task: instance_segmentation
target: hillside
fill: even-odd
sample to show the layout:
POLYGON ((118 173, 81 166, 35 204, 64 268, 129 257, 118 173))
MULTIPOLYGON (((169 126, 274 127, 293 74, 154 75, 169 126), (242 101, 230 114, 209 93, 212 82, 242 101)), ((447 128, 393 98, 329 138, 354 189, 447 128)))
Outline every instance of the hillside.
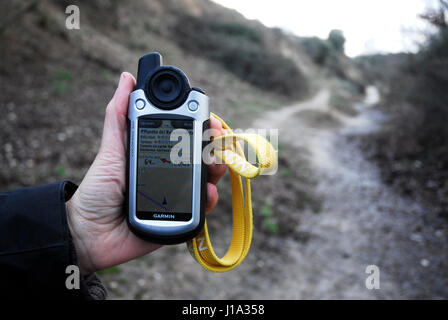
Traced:
POLYGON ((233 126, 245 124, 258 113, 307 96, 328 76, 328 71, 313 62, 294 36, 284 34, 279 30, 267 28, 257 21, 249 21, 235 11, 227 9, 207 0, 163 1, 121 1, 32 1, 25 3, 18 1, 1 2, 2 11, 12 13, 0 25, 1 56, 0 79, 2 86, 1 106, 6 117, 1 118, 2 138, 12 151, 2 160, 24 173, 18 176, 13 171, 3 168, 0 177, 0 184, 7 188, 46 182, 62 177, 70 177, 79 181, 94 155, 98 146, 105 103, 111 95, 120 71, 127 70, 136 75, 136 63, 140 56, 151 51, 160 51, 166 63, 178 66, 186 72, 194 85, 202 87, 212 99, 212 110, 230 121, 233 126), (65 25, 65 6, 73 3, 81 6, 81 30, 66 30, 65 25), (213 49, 208 48, 209 41, 201 42, 200 38, 209 34, 218 38, 213 49), (22 88, 19 95, 16 88, 22 88), (27 134, 30 129, 34 134, 27 134))

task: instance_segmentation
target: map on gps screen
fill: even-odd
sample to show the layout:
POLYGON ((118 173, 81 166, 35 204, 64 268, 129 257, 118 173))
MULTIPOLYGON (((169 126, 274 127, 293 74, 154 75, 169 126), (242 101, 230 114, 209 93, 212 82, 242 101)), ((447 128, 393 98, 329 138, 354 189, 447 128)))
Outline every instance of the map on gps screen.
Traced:
POLYGON ((192 148, 193 122, 188 120, 144 119, 140 119, 138 129, 137 188, 137 215, 144 219, 169 220, 180 220, 185 221, 191 219, 192 203, 192 181, 193 177, 192 148), (173 158, 172 151, 177 157, 173 158))

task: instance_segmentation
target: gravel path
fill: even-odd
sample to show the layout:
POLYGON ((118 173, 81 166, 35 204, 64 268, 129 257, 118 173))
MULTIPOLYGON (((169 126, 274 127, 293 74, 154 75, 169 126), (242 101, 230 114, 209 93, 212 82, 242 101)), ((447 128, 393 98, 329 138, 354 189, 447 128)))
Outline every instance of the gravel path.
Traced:
MULTIPOLYGON (((360 150, 356 137, 376 130, 380 127, 383 116, 371 107, 379 100, 378 92, 371 86, 364 102, 354 106, 359 112, 358 116, 350 118, 331 110, 328 104, 329 92, 325 90, 321 91, 311 101, 287 108, 275 114, 276 123, 271 122, 271 126, 293 127, 297 117, 308 111, 330 114, 339 125, 332 129, 325 129, 301 125, 300 133, 289 136, 289 142, 298 147, 304 147, 311 151, 311 162, 319 182, 316 190, 324 201, 319 215, 305 212, 299 228, 310 233, 310 239, 305 247, 291 241, 287 243, 293 259, 282 271, 283 279, 271 292, 272 297, 300 299, 317 298, 354 299, 367 299, 448 298, 447 260, 448 250, 446 223, 409 199, 399 196, 381 181, 378 168, 366 160, 360 150), (380 271, 380 290, 366 290, 365 281, 368 276, 365 272, 367 265, 377 265, 380 271)), ((257 125, 264 126, 269 124, 262 119, 257 125)))

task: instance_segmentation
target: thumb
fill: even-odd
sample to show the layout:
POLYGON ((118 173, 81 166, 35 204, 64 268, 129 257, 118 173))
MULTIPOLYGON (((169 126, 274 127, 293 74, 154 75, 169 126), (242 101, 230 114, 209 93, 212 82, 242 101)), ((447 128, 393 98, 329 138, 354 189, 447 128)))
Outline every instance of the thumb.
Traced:
POLYGON ((114 95, 107 107, 104 124, 103 133, 100 150, 101 151, 109 153, 109 152, 121 154, 124 148, 125 150, 126 136, 126 119, 129 100, 129 96, 135 85, 135 78, 129 73, 123 72, 120 77, 119 83, 114 95))

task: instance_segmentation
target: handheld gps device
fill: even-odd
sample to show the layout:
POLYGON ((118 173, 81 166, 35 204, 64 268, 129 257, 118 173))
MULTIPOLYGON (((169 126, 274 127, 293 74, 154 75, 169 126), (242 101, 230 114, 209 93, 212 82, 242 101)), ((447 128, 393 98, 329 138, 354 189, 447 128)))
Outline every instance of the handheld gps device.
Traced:
POLYGON ((139 59, 137 82, 134 90, 130 95, 128 111, 128 144, 126 206, 127 221, 131 231, 144 240, 162 244, 174 244, 184 242, 195 237, 203 227, 206 201, 206 184, 207 168, 202 159, 202 150, 208 141, 203 141, 203 132, 209 128, 209 99, 200 88, 190 87, 189 80, 182 70, 172 66, 162 65, 162 56, 155 52, 143 56, 139 59))

